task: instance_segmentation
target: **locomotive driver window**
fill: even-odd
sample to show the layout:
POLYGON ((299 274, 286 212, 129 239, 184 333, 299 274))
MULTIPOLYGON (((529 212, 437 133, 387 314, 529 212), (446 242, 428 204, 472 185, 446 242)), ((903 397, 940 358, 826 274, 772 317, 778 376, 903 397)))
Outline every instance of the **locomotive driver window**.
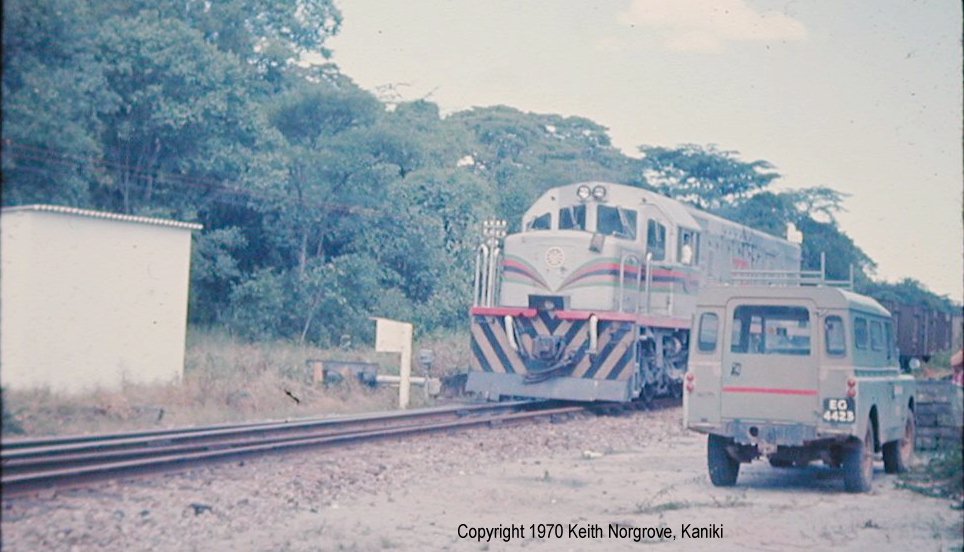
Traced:
POLYGON ((586 209, 585 205, 562 207, 559 212, 559 230, 567 229, 582 230, 586 230, 586 209))
POLYGON ((610 235, 619 238, 635 240, 636 236, 636 224, 637 220, 635 211, 601 205, 597 209, 597 232, 604 235, 610 235))

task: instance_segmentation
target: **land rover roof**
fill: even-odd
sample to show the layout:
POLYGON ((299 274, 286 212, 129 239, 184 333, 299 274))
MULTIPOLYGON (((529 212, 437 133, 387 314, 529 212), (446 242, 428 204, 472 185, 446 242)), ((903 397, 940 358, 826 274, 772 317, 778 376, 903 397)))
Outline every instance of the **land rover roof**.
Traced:
POLYGON ((800 286, 796 287, 786 286, 760 286, 715 285, 705 287, 701 292, 699 302, 700 306, 724 306, 728 300, 739 298, 754 299, 771 299, 776 302, 787 299, 808 299, 814 301, 818 307, 823 308, 843 309, 854 310, 890 318, 890 314, 874 299, 839 288, 830 287, 800 286))

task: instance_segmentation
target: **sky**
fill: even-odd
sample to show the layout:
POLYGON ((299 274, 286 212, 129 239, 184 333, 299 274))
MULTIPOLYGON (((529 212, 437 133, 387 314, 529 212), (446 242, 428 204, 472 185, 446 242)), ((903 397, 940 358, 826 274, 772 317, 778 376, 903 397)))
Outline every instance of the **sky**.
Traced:
POLYGON ((827 186, 848 194, 838 224, 878 265, 876 276, 891 282, 908 276, 959 302, 964 298, 964 229, 962 225, 962 86, 961 3, 951 0, 879 0, 871 2, 829 2, 750 0, 498 0, 335 0, 344 17, 341 32, 328 44, 334 52, 332 60, 362 87, 386 95, 389 88, 405 100, 429 99, 447 113, 479 106, 508 105, 524 111, 586 117, 608 128, 615 145, 633 156, 641 145, 715 144, 747 161, 762 159, 771 162, 783 176, 775 184, 776 189, 827 186))

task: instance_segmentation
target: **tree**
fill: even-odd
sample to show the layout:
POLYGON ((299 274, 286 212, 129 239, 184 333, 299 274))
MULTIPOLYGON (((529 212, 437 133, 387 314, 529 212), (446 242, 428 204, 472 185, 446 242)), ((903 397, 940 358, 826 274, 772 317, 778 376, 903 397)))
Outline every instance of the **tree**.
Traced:
POLYGON ((763 189, 780 176, 769 162, 762 160, 747 162, 740 160, 736 151, 721 151, 714 145, 704 146, 685 144, 675 148, 644 146, 639 148, 643 155, 643 174, 648 182, 667 195, 693 204, 702 209, 713 210, 736 205, 763 189))
POLYGON ((508 220, 512 228, 518 228, 522 214, 535 198, 550 187, 586 180, 603 180, 635 185, 645 185, 635 160, 629 158, 612 146, 607 129, 585 118, 526 113, 504 106, 478 108, 453 114, 447 121, 470 132, 477 142, 466 153, 465 159, 471 169, 478 175, 494 183, 498 192, 499 202, 497 215, 508 220))

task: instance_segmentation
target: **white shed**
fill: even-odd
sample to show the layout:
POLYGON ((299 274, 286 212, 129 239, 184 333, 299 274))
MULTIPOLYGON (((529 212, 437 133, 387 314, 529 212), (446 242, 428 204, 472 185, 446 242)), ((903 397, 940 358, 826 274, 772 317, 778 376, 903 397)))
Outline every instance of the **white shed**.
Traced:
POLYGON ((123 382, 140 383, 179 381, 183 372, 190 265, 191 232, 202 227, 196 224, 46 205, 5 207, 0 215, 0 382, 6 389, 47 388, 60 392, 79 392, 96 388, 117 389, 123 382))

